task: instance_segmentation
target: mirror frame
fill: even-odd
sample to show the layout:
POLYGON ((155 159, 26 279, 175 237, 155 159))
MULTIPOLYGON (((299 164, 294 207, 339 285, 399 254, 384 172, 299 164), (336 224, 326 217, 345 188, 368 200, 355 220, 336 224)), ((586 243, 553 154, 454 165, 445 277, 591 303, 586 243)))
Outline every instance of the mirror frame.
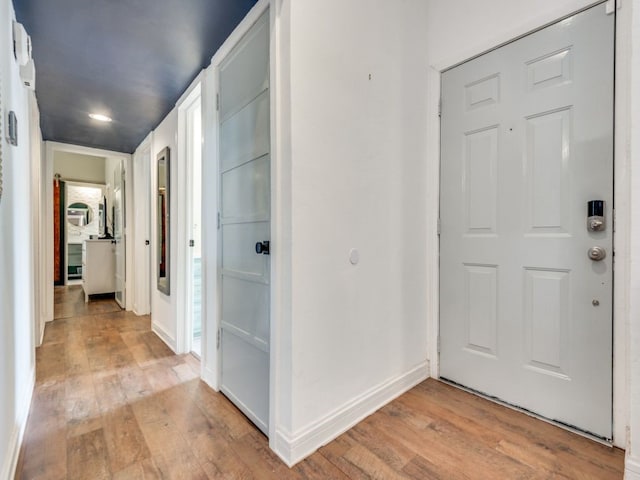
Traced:
POLYGON ((77 228, 83 228, 89 226, 95 219, 95 212, 91 206, 84 202, 75 202, 68 205, 66 209, 66 219, 67 223, 77 228), (70 221, 71 216, 69 214, 69 210, 84 210, 85 212, 83 216, 86 222, 81 225, 77 225, 70 221))
POLYGON ((170 214, 170 150, 168 145, 157 154, 157 182, 156 186, 157 198, 156 210, 157 252, 157 289, 166 295, 170 295, 170 214), (163 164, 164 176, 161 172, 161 164, 163 164), (164 276, 161 276, 162 267, 164 267, 164 276), (160 185, 165 185, 164 193, 160 185))

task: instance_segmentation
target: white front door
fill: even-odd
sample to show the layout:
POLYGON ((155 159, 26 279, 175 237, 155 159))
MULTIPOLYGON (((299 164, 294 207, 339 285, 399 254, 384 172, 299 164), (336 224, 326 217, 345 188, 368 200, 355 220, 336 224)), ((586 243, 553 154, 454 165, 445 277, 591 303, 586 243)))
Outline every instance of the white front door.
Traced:
POLYGON ((125 222, 124 214, 125 210, 124 199, 125 186, 123 161, 120 161, 114 171, 114 189, 113 206, 114 210, 113 214, 114 218, 114 240, 116 245, 115 250, 115 270, 116 284, 115 299, 121 308, 125 308, 125 249, 125 232, 124 234, 125 222))
POLYGON ((219 71, 219 122, 220 184, 221 312, 221 390, 266 434, 268 430, 269 396, 269 351, 270 329, 269 313, 270 295, 270 255, 256 252, 256 243, 266 246, 270 238, 270 135, 269 78, 269 25, 267 12, 256 23, 221 64, 219 71))
POLYGON ((440 245, 440 376, 564 424, 610 440, 612 432, 612 344, 613 71, 614 19, 602 4, 468 62, 442 74, 441 238, 440 245), (604 200, 605 226, 596 232, 587 227, 588 201, 604 200), (600 262, 589 257, 591 247, 601 247, 607 254, 600 262))

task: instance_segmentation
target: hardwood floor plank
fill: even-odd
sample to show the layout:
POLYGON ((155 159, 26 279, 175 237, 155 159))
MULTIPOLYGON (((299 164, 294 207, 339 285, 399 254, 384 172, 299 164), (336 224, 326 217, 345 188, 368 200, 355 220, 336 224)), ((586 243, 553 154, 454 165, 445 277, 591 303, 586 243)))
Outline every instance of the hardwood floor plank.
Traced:
POLYGON ((293 470, 301 476, 299 478, 315 480, 323 480, 327 479, 340 480, 348 479, 349 477, 337 467, 326 459, 322 454, 316 452, 298 465, 294 466, 293 470))
POLYGON ((118 472, 115 472, 112 477, 113 480, 163 480, 163 475, 156 465, 153 459, 151 458, 130 466, 118 472))
POLYGON ((107 457, 107 450, 102 429, 67 439, 67 477, 79 480, 98 480, 111 478, 109 467, 109 461, 107 457))
POLYGON ((249 468, 255 479, 303 479, 298 473, 288 468, 268 447, 266 439, 262 434, 256 431, 253 431, 232 443, 232 448, 249 468))
POLYGON ((225 396, 214 391, 199 379, 200 363, 193 355, 175 355, 151 330, 150 317, 121 311, 112 298, 94 298, 85 306, 81 287, 56 288, 56 310, 67 318, 47 323, 44 343, 36 352, 36 384, 16 478, 57 480, 90 478, 139 479, 385 479, 442 480, 511 479, 613 480, 623 478, 624 451, 608 448, 559 428, 434 380, 427 380, 373 414, 290 470, 269 448, 269 442, 225 396))
POLYGON ((104 436, 109 456, 110 465, 111 471, 119 471, 124 469, 141 461, 151 457, 150 452, 132 409, 130 405, 126 405, 118 409, 108 412, 104 417, 103 423, 104 436))
POLYGON ((211 432, 198 433, 194 438, 189 439, 190 445, 208 477, 214 479, 249 479, 253 478, 251 471, 236 452, 231 448, 230 443, 226 438, 211 432))

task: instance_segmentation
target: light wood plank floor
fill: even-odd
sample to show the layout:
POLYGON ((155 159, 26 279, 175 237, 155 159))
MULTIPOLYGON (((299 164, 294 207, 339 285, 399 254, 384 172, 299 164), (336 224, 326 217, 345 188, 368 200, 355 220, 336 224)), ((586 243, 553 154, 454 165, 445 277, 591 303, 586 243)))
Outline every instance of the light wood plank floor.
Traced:
POLYGON ((293 469, 289 469, 268 449, 268 442, 223 395, 214 392, 198 379, 199 362, 189 355, 175 356, 150 330, 150 319, 121 311, 112 299, 98 299, 85 306, 76 301, 83 294, 78 286, 55 290, 63 317, 47 325, 44 343, 37 351, 37 382, 16 479, 329 479, 622 479, 623 451, 602 446, 558 428, 433 380, 425 381, 326 446, 293 469))

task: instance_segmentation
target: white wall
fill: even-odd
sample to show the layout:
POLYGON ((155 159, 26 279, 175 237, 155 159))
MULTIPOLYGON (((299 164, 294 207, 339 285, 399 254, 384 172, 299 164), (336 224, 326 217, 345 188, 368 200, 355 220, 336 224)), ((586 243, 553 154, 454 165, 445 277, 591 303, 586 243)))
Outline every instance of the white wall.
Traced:
POLYGON ((177 253, 177 192, 175 188, 177 175, 177 144, 176 139, 178 124, 177 108, 174 108, 153 132, 153 138, 150 158, 151 162, 151 196, 153 200, 151 204, 151 285, 151 306, 152 328, 175 352, 176 348, 176 333, 177 325, 176 321, 177 253), (157 249, 158 245, 156 223, 157 206, 155 199, 157 180, 157 154, 167 145, 170 150, 170 169, 171 173, 170 200, 170 296, 165 295, 157 289, 157 249))
POLYGON ((72 181, 102 184, 105 184, 105 158, 63 151, 57 151, 54 155, 54 173, 60 174, 62 179, 72 181))
POLYGON ((593 4, 600 1, 588 0, 537 0, 534 5, 528 0, 484 0, 480 2, 472 0, 428 0, 427 4, 428 12, 428 22, 425 26, 427 33, 427 41, 425 46, 430 65, 438 67, 449 67, 482 52, 593 4))
POLYGON ((0 138, 4 192, 0 201, 0 301, 0 383, 2 390, 0 399, 0 478, 12 478, 33 389, 35 372, 34 343, 35 336, 34 327, 35 320, 33 292, 34 276, 34 235, 31 211, 38 208, 37 198, 32 192, 30 112, 29 93, 22 85, 12 53, 11 20, 15 17, 10 0, 0 0, 0 96, 2 103, 1 117, 3 126, 0 138), (4 123, 10 110, 16 111, 19 128, 19 146, 10 146, 6 140, 4 123))
MULTIPOLYGON (((398 2, 333 0, 309 2, 284 2, 279 8, 280 22, 290 21, 289 32, 284 24, 279 34, 291 37, 280 45, 283 65, 290 62, 289 71, 279 71, 277 108, 286 116, 290 115, 290 127, 280 121, 282 143, 275 163, 290 163, 290 185, 287 171, 276 182, 281 197, 290 198, 289 211, 278 212, 278 222, 291 218, 290 244, 281 247, 274 240, 274 255, 290 256, 290 271, 281 271, 272 288, 290 288, 290 318, 286 311, 273 322, 279 322, 273 347, 277 348, 276 438, 271 443, 287 463, 293 463, 403 391, 427 376, 427 337, 424 289, 426 279, 425 230, 426 82, 426 2, 417 0, 398 2), (351 249, 358 249, 360 260, 354 267, 349 260, 351 249), (290 94, 285 86, 290 80, 290 94)), ((286 200, 275 207, 287 210, 286 200)))

